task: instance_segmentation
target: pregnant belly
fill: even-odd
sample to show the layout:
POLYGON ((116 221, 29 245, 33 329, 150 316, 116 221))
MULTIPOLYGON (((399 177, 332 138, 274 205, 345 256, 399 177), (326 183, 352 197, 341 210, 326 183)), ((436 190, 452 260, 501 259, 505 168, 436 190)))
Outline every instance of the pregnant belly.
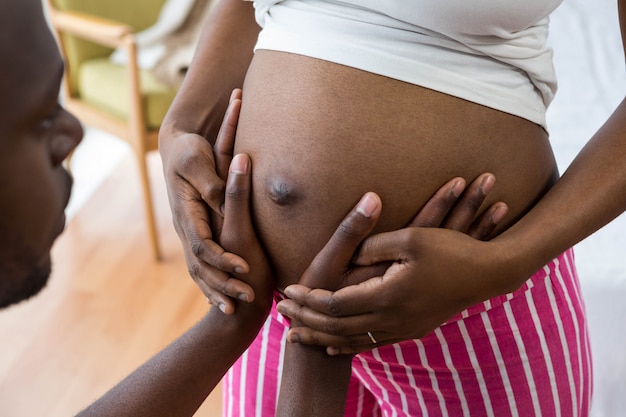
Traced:
POLYGON ((293 54, 259 51, 255 56, 246 79, 235 152, 249 154, 252 161, 253 187, 253 213, 255 225, 276 273, 277 287, 282 288, 297 281, 304 270, 330 237, 341 220, 365 192, 374 191, 382 197, 383 211, 375 232, 393 230, 404 227, 434 192, 449 179, 460 176, 470 181, 483 172, 493 172, 498 180, 488 202, 503 200, 511 207, 510 216, 500 227, 504 229, 531 207, 555 180, 556 167, 545 132, 539 127, 523 119, 427 89, 347 67, 293 54))

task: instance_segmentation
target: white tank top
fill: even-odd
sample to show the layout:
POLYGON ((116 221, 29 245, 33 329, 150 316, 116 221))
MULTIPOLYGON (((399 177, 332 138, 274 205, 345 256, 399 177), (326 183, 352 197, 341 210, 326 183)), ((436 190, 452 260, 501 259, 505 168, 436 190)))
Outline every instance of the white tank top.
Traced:
POLYGON ((556 91, 556 80, 552 60, 552 51, 547 45, 549 15, 563 0, 287 0, 258 0, 254 2, 257 22, 263 27, 255 48, 281 51, 304 55, 345 65, 422 86, 522 117, 545 127, 545 111, 556 91))

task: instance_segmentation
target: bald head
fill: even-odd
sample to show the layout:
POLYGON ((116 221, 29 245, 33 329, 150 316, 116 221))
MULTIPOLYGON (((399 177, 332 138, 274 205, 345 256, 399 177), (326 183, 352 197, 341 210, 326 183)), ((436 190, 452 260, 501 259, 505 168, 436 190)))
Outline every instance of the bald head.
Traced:
POLYGON ((0 89, 3 93, 0 97, 0 123, 15 122, 16 116, 22 114, 25 110, 23 106, 29 104, 17 98, 24 93, 20 87, 36 78, 49 76, 50 67, 44 64, 52 59, 60 60, 55 42, 44 18, 41 0, 1 0, 0 5, 0 51, 0 55, 4 63, 0 68, 0 89))

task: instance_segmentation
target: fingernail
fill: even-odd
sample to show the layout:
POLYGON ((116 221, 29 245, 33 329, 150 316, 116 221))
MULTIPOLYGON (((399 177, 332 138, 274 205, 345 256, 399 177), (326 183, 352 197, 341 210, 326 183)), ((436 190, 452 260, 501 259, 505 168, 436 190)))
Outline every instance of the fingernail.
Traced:
POLYGON ((294 294, 295 296, 294 288, 291 287, 293 286, 289 286, 284 289, 283 294, 285 296, 288 298, 293 298, 294 294))
POLYGON ((452 190, 451 190, 454 196, 458 198, 463 192, 465 188, 465 184, 466 184, 464 179, 460 179, 454 183, 452 190))
POLYGON ((233 269, 235 273, 241 274, 246 273, 246 269, 241 266, 237 266, 233 269))
POLYGON ((244 154, 239 154, 234 156, 230 166, 230 172, 236 174, 247 174, 248 168, 248 159, 244 154))
POLYGON ((357 206, 356 211, 364 216, 369 218, 377 208, 377 201, 375 197, 371 193, 367 193, 364 197, 362 197, 357 206))
POLYGON ((238 299, 242 301, 249 302, 250 302, 249 297, 248 295, 244 293, 240 293, 239 295, 238 293, 238 299))
POLYGON ((507 211, 505 207, 501 206, 497 206, 494 210, 491 215, 491 218, 494 224, 499 224, 505 216, 507 211))
POLYGON ((495 177, 492 175, 486 175, 481 181, 481 182, 480 186, 484 194, 488 194, 491 190, 495 182, 495 177))
POLYGON ((339 354, 340 352, 338 348, 331 347, 327 347, 327 354, 330 356, 334 356, 339 354))
POLYGON ((298 334, 293 334, 289 333, 288 336, 288 341, 291 343, 300 343, 300 338, 298 334))
POLYGON ((231 94, 229 98, 229 103, 233 101, 236 95, 237 90, 235 88, 231 93, 231 94))
POLYGON ((218 303, 218 307, 225 315, 226 311, 226 305, 222 303, 220 303, 219 305, 218 303))
POLYGON ((279 314, 285 315, 286 311, 282 304, 282 302, 279 302, 276 307, 277 310, 279 314))

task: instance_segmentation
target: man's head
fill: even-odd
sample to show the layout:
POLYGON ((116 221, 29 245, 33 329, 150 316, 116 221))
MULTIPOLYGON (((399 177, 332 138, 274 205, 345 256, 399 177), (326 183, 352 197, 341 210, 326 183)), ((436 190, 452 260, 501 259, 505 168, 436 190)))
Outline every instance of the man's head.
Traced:
POLYGON ((0 55, 4 64, 0 67, 0 308, 25 299, 37 293, 46 283, 51 267, 50 250, 55 239, 62 231, 65 223, 64 209, 69 199, 72 180, 61 163, 82 139, 82 130, 78 121, 57 103, 63 67, 63 62, 43 16, 41 0, 1 0, 0 5, 0 55))

